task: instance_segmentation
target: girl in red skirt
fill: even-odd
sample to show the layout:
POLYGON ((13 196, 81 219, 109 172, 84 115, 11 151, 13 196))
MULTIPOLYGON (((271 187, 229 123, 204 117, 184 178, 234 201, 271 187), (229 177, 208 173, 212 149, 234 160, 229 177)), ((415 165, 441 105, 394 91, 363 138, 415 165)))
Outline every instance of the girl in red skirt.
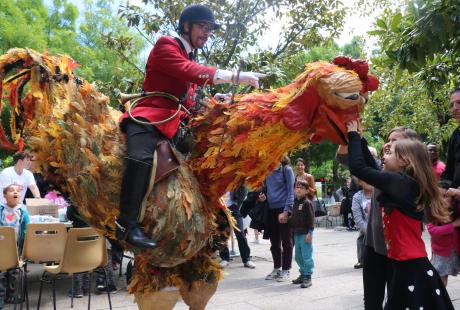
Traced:
POLYGON ((420 142, 406 139, 394 142, 390 150, 384 157, 384 170, 380 171, 368 151, 366 140, 361 138, 358 132, 358 121, 353 121, 347 124, 349 143, 348 147, 350 172, 358 178, 375 187, 377 198, 382 213, 385 243, 387 247, 387 255, 393 265, 393 275, 388 292, 387 302, 384 309, 390 310, 409 309, 439 310, 448 309, 454 309, 449 296, 439 275, 428 259, 422 235, 422 222, 425 216, 430 221, 440 223, 448 222, 450 216, 439 192, 427 150, 425 145, 420 142))

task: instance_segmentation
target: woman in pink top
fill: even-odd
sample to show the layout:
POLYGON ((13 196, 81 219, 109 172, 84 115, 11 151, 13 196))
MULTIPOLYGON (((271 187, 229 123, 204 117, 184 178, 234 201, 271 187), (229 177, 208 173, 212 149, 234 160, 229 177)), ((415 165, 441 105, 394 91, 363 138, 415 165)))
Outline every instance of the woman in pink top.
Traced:
MULTIPOLYGON (((447 286, 448 276, 455 276, 459 274, 460 270, 460 261, 458 255, 459 240, 456 228, 460 227, 460 218, 457 219, 449 223, 438 225, 430 223, 426 225, 431 238, 432 255, 431 262, 432 264, 438 272, 446 287, 447 286)), ((458 209, 460 205, 450 196, 446 193, 450 186, 447 182, 440 181, 439 185, 439 189, 443 197, 449 206, 454 206, 458 209)), ((458 214, 459 210, 453 214, 458 214)))

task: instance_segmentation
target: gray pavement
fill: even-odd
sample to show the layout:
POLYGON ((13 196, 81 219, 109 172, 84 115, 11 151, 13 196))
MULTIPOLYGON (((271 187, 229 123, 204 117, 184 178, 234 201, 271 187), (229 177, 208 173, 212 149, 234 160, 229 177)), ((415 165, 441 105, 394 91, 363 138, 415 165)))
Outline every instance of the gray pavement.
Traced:
MULTIPOLYGON (((339 231, 329 228, 316 228, 314 238, 314 254, 315 268, 313 278, 313 286, 305 289, 287 282, 282 283, 265 280, 265 276, 272 271, 273 266, 268 241, 263 239, 261 244, 250 244, 253 260, 258 266, 254 269, 244 268, 239 257, 235 257, 225 271, 227 276, 220 283, 216 293, 209 302, 207 309, 216 310, 305 309, 313 310, 344 309, 362 309, 363 288, 362 283, 362 269, 356 270, 352 267, 356 262, 356 244, 357 232, 339 231)), ((128 295, 124 287, 124 279, 117 276, 118 285, 122 289, 116 294, 112 295, 112 304, 114 309, 137 309, 132 296, 128 295)), ((57 309, 70 309, 70 299, 66 294, 70 286, 70 280, 66 278, 58 282, 57 309)), ((30 296, 32 308, 36 307, 38 296, 38 280, 41 270, 40 266, 35 265, 31 273, 31 289, 30 296)), ((448 290, 456 309, 460 309, 460 277, 450 277, 449 281, 448 290)), ((109 309, 106 295, 93 295, 91 301, 91 309, 109 309)), ((44 295, 42 299, 42 309, 52 309, 51 287, 45 286, 44 295)), ((74 309, 87 309, 87 297, 75 300, 74 309)), ((298 276, 298 270, 294 261, 291 273, 291 279, 298 276)), ((181 300, 174 309, 181 310, 188 308, 181 300)), ((429 249, 428 237, 425 232, 424 238, 429 249)), ((8 305, 5 309, 13 309, 12 305, 8 305)), ((249 238, 252 240, 252 232, 249 238)))

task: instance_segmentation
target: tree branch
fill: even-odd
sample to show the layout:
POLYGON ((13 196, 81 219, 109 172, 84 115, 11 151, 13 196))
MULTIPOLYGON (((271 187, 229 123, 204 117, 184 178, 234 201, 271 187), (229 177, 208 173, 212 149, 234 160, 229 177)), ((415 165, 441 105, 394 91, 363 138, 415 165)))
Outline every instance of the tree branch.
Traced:
POLYGON ((144 75, 145 71, 140 68, 133 62, 131 61, 129 57, 124 54, 119 48, 115 49, 118 55, 126 62, 132 66, 143 75, 144 75))
POLYGON ((280 46, 281 42, 281 39, 272 57, 273 60, 277 58, 280 55, 285 52, 285 51, 290 44, 291 43, 304 31, 310 28, 304 25, 296 32, 293 31, 295 30, 291 30, 290 34, 287 36, 286 35, 286 40, 283 46, 282 47, 280 46))
POLYGON ((135 28, 142 37, 153 46, 154 44, 154 42, 149 39, 138 27, 139 26, 134 26, 135 28))
MULTIPOLYGON (((238 45, 240 36, 243 29, 243 25, 249 22, 255 16, 264 10, 262 9, 257 10, 257 6, 258 6, 261 0, 257 0, 252 9, 253 13, 247 15, 246 19, 240 23, 238 23, 237 33, 234 40, 229 54, 226 59, 224 63, 224 67, 227 67, 229 63, 235 52, 237 45, 238 45)), ((240 1, 238 1, 236 10, 239 11, 240 7, 240 1)))

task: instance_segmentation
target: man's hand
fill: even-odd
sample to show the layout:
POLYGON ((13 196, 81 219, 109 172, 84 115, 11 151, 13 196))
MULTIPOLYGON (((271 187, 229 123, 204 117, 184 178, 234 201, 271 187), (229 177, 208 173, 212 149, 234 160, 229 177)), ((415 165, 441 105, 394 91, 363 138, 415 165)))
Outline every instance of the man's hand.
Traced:
POLYGON ((255 72, 240 72, 239 77, 239 81, 235 81, 237 82, 250 85, 256 88, 259 88, 259 78, 262 78, 266 76, 266 74, 259 73, 255 72))
POLYGON ((260 192, 258 196, 258 201, 260 202, 264 202, 266 200, 266 196, 264 192, 260 192))
POLYGON ((312 235, 313 234, 309 233, 305 235, 305 243, 311 243, 312 241, 312 235))
POLYGON ((286 224, 288 221, 288 212, 286 211, 284 211, 278 215, 278 219, 280 224, 286 224))
POLYGON ((256 88, 260 87, 259 86, 259 79, 265 77, 266 75, 261 73, 253 72, 240 72, 239 76, 234 72, 227 70, 218 69, 213 79, 213 84, 234 83, 238 83, 250 85, 256 88))
POLYGON ((221 93, 217 93, 214 95, 214 99, 220 103, 230 103, 232 95, 227 93, 225 94, 221 93))

